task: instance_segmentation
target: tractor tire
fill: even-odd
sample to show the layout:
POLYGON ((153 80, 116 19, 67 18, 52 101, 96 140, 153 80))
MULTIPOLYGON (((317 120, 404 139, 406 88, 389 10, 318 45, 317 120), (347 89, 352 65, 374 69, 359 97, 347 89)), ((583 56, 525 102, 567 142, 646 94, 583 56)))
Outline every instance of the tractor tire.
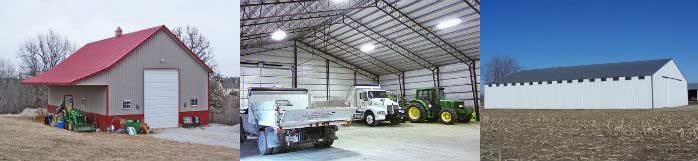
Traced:
POLYGON ((257 144, 260 156, 261 155, 267 155, 272 154, 273 148, 269 148, 267 145, 266 140, 266 136, 265 131, 260 131, 258 134, 257 144))
POLYGON ((378 124, 376 120, 375 119, 375 115, 371 112, 367 112, 364 117, 364 120, 369 127, 373 127, 377 125, 378 124))
POLYGON ((240 143, 243 143, 246 139, 247 141, 247 135, 245 131, 244 130, 242 122, 242 117, 239 126, 240 124, 240 143))
POLYGON ((458 119, 457 114, 454 109, 445 108, 441 110, 437 116, 438 116, 440 122, 447 125, 451 125, 455 123, 458 119))
POLYGON ((463 124, 464 123, 468 123, 472 120, 474 113, 470 114, 466 114, 465 118, 462 119, 463 124))
POLYGON ((67 130, 72 131, 73 129, 74 123, 71 121, 69 121, 67 126, 67 130))
POLYGON ((426 119, 426 115, 427 115, 425 107, 422 107, 421 105, 414 103, 410 103, 410 104, 407 109, 407 117, 411 123, 417 123, 424 122, 426 119))

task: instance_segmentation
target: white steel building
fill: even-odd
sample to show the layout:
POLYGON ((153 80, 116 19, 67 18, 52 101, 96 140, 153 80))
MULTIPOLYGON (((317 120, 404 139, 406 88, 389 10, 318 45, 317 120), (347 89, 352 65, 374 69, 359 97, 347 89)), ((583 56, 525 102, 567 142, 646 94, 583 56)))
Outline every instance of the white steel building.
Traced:
POLYGON ((600 64, 527 70, 511 74, 501 81, 485 85, 485 108, 492 109, 648 109, 688 105, 687 96, 687 82, 673 60, 669 59, 600 64))

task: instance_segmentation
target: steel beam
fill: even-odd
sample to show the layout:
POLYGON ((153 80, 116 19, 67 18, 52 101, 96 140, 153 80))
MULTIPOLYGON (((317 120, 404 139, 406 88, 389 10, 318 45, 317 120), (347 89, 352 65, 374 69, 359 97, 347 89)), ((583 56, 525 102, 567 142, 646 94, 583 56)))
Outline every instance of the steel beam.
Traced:
POLYGON ((293 59, 293 64, 292 69, 293 67, 292 82, 292 87, 294 88, 298 88, 298 52, 297 54, 298 47, 296 46, 296 42, 294 41, 293 59))
POLYGON ((478 14, 480 14, 480 4, 479 0, 464 0, 465 3, 474 11, 478 14))
POLYGON ((346 68, 357 72, 357 73, 372 79, 376 79, 378 75, 359 68, 351 63, 345 62, 343 60, 336 57, 325 52, 324 51, 314 47, 303 42, 297 41, 296 43, 299 48, 304 50, 309 53, 315 55, 346 68))
POLYGON ((478 86, 479 88, 477 70, 475 61, 471 61, 473 65, 468 68, 470 75, 469 75, 471 82, 471 87, 473 96, 475 112, 476 114, 476 120, 478 121, 480 120, 479 101, 480 103, 479 97, 478 86))
POLYGON ((361 23, 348 16, 343 16, 341 20, 345 24, 354 30, 368 37, 374 41, 380 43, 380 44, 393 50, 397 53, 405 57, 427 69, 430 69, 436 66, 434 64, 428 61, 417 54, 407 49, 401 45, 396 43, 395 41, 384 36, 361 23))
POLYGON ((398 9, 389 3, 384 0, 379 0, 376 5, 378 9, 382 11, 394 19, 429 41, 435 45, 441 48, 449 54, 457 59, 461 62, 467 65, 471 65, 470 61, 475 59, 473 59, 461 52, 450 44, 445 41, 416 21, 404 14, 398 9))

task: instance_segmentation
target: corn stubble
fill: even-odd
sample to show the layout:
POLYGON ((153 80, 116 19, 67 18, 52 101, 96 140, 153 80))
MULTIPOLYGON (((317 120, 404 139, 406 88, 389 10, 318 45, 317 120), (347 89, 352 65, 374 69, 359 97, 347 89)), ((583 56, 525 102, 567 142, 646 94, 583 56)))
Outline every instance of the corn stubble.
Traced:
POLYGON ((483 110, 482 114, 481 143, 481 159, 486 160, 689 160, 698 158, 698 105, 685 107, 647 110, 483 110))

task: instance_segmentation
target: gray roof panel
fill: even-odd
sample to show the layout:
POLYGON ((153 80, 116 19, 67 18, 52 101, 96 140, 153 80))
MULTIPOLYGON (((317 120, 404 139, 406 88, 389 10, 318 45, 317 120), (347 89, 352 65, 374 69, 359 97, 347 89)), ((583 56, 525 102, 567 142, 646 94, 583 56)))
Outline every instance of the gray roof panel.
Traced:
POLYGON ((651 76, 672 59, 658 59, 656 60, 651 60, 615 63, 598 64, 562 67, 558 67, 538 69, 526 70, 514 73, 506 77, 503 81, 495 82, 496 83, 533 82, 544 81, 569 80, 599 78, 606 78, 632 76, 651 76))
POLYGON ((698 90, 698 83, 689 83, 688 85, 688 89, 691 90, 698 90))

